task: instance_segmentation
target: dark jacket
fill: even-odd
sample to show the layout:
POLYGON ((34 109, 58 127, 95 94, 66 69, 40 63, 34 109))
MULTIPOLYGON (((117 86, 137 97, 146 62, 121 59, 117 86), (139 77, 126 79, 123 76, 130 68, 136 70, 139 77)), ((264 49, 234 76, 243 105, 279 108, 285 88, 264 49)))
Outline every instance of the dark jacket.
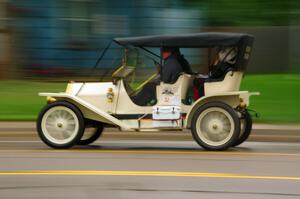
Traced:
POLYGON ((212 66, 212 68, 210 72, 209 73, 209 78, 212 79, 223 79, 228 71, 233 67, 233 65, 225 62, 221 62, 219 63, 214 66, 212 66))
POLYGON ((178 60, 181 65, 184 72, 185 73, 189 74, 193 74, 192 68, 191 67, 189 63, 185 58, 184 55, 180 55, 182 54, 178 55, 178 60))
POLYGON ((163 65, 161 69, 160 79, 165 83, 169 83, 170 84, 175 83, 180 75, 183 71, 181 65, 177 59, 178 58, 174 55, 171 55, 165 60, 163 65))

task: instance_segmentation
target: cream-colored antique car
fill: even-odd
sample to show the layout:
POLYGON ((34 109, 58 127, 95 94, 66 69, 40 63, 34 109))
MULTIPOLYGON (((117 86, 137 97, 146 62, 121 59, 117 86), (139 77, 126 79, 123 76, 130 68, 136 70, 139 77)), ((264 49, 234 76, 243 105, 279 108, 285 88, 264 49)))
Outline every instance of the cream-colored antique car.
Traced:
POLYGON ((125 61, 112 75, 112 82, 69 82, 64 93, 39 93, 39 95, 47 97, 48 104, 41 110, 37 123, 38 134, 44 143, 53 148, 68 148, 78 144, 84 145, 89 144, 99 138, 105 126, 113 126, 122 131, 154 131, 167 130, 172 131, 190 129, 194 139, 199 145, 208 150, 223 150, 240 144, 248 138, 252 127, 252 120, 247 108, 249 104, 249 96, 259 94, 239 90, 242 78, 252 49, 253 37, 247 34, 229 33, 216 33, 210 32, 181 35, 170 35, 118 38, 113 41, 127 49, 131 48, 140 49, 155 54, 146 48, 158 48, 167 47, 219 49, 223 48, 234 48, 237 53, 234 59, 234 64, 224 72, 221 79, 206 78, 203 82, 203 94, 193 99, 188 95, 189 91, 196 89, 195 82, 199 75, 193 73, 189 74, 183 73, 174 84, 168 84, 161 82, 156 89, 157 100, 151 105, 139 106, 132 101, 131 96, 139 91, 151 78, 144 82, 134 90, 126 80, 134 73, 136 67, 130 66, 125 61), (93 129, 89 134, 88 129, 93 129))

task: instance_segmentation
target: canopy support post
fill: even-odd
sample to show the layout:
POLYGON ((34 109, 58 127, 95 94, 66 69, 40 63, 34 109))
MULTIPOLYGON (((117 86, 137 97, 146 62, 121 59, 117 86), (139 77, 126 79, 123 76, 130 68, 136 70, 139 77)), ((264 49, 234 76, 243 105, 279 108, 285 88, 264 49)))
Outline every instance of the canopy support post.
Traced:
POLYGON ((93 68, 92 69, 92 73, 94 70, 94 68, 95 70, 102 59, 109 48, 112 42, 112 40, 111 40, 106 47, 105 47, 100 56, 96 62, 93 68))

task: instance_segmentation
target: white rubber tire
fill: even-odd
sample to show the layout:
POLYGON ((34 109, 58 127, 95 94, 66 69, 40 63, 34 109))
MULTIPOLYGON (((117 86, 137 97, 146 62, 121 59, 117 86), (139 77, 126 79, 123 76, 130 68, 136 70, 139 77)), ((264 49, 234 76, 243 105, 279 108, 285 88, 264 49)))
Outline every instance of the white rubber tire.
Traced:
POLYGON ((55 102, 45 106, 41 111, 38 118, 37 123, 37 128, 38 134, 42 141, 49 146, 53 148, 63 149, 64 148, 69 148, 73 146, 78 143, 83 134, 84 130, 84 120, 82 114, 78 108, 72 104, 67 102, 55 102))
POLYGON ((237 114, 233 108, 226 104, 222 102, 210 102, 203 105, 196 110, 192 119, 191 128, 192 134, 194 139, 199 145, 208 150, 223 150, 227 149, 232 146, 237 139, 239 135, 240 129, 240 122, 237 114))

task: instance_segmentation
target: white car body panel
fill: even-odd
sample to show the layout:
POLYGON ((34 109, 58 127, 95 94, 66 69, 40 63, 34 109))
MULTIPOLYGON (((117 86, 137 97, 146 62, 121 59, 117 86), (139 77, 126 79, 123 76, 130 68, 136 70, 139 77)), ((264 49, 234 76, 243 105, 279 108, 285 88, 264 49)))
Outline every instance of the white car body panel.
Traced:
MULTIPOLYGON (((69 83, 65 93, 39 93, 40 96, 52 97, 58 99, 62 99, 73 102, 79 107, 86 118, 92 119, 117 126, 124 130, 134 130, 153 129, 168 128, 162 123, 160 126, 157 121, 144 117, 147 116, 152 115, 153 107, 166 105, 164 101, 164 91, 167 89, 177 92, 176 96, 178 96, 180 100, 175 100, 176 104, 172 104, 180 107, 181 113, 186 116, 180 119, 180 125, 170 125, 170 129, 176 129, 189 128, 190 126, 191 119, 196 109, 205 103, 212 101, 220 101, 225 103, 234 108, 240 105, 241 101, 247 106, 249 105, 249 97, 252 95, 257 95, 260 93, 250 93, 247 91, 239 91, 241 80, 243 76, 243 72, 231 72, 230 70, 222 81, 208 82, 204 82, 205 95, 194 102, 190 105, 185 105, 180 101, 185 98, 188 88, 191 88, 194 77, 186 74, 180 76, 175 84, 168 84, 162 83, 157 86, 157 103, 153 106, 139 106, 133 103, 126 90, 123 80, 119 80, 116 84, 110 82, 86 83, 69 83), (113 100, 109 102, 108 97, 109 89, 113 94, 113 100), (134 119, 126 118, 126 115, 137 115, 138 117, 134 119), (117 116, 123 116, 123 118, 117 119, 117 116)), ((167 124, 169 122, 163 122, 167 124)))

